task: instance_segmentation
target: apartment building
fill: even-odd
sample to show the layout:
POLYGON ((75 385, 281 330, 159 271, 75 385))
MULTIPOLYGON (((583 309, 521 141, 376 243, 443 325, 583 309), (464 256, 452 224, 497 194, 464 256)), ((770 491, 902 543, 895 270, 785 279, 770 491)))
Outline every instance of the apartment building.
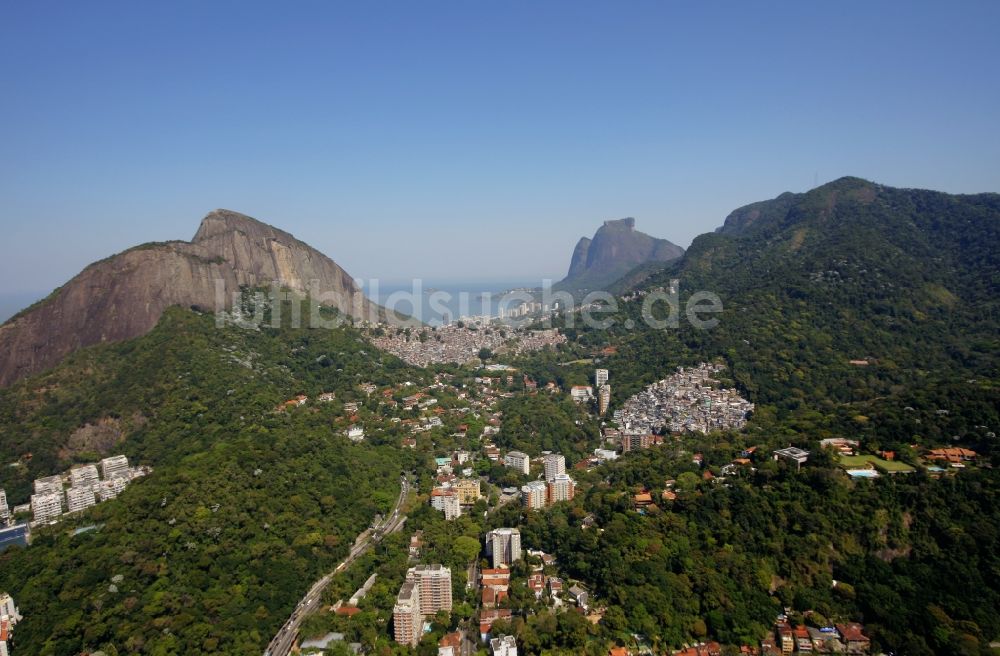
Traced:
POLYGON ((521 536, 518 528, 500 528, 490 531, 487 535, 487 554, 492 556, 492 563, 494 568, 510 565, 521 558, 521 536))
POLYGON ((546 454, 543 459, 545 480, 550 480, 554 478, 558 475, 566 473, 565 458, 562 454, 546 454))
POLYGON ((394 639, 398 643, 414 647, 418 644, 422 631, 422 623, 423 617, 420 609, 419 590, 418 584, 413 581, 405 581, 398 594, 393 610, 393 617, 394 639))
POLYGON ((632 432, 621 435, 621 444, 623 453, 650 448, 653 442, 653 435, 642 432, 632 432))
POLYGON ((460 505, 473 505, 482 497, 481 490, 481 484, 479 479, 462 479, 457 481, 454 487, 458 495, 460 505))
POLYGON ((70 472, 71 482, 72 488, 94 487, 98 483, 100 479, 97 467, 93 464, 88 464, 73 468, 70 472))
POLYGON ((452 578, 450 569, 439 564, 419 565, 409 569, 406 576, 407 580, 417 584, 418 588, 420 611, 425 616, 432 616, 440 610, 452 611, 452 578))
POLYGON ((570 391, 571 398, 578 403, 588 401, 593 397, 593 388, 589 386, 573 386, 570 391))
POLYGON ((63 490, 63 485, 62 478, 57 475, 34 479, 34 494, 39 495, 62 494, 63 490))
POLYGON ((518 654, 515 637, 511 635, 502 635, 498 637, 491 639, 490 644, 492 656, 518 656, 518 654))
POLYGON ((124 490, 127 485, 127 479, 121 477, 117 477, 110 480, 99 481, 97 488, 97 493, 101 501, 106 501, 115 498, 124 490))
POLYGON ((572 500, 575 492, 575 483, 567 474, 561 474, 554 477, 547 483, 548 489, 548 503, 552 504, 564 501, 572 500))
POLYGON ((605 384, 599 388, 598 395, 598 404, 599 414, 605 415, 610 405, 611 395, 611 388, 610 384, 605 384))
POLYGON ((103 459, 100 464, 104 480, 121 477, 129 477, 129 464, 125 455, 119 455, 103 459))
POLYGON ((62 513, 62 491, 57 493, 45 494, 36 494, 31 496, 31 505, 33 516, 35 521, 47 521, 59 517, 62 513))
POLYGON ((5 522, 9 519, 10 515, 9 507, 7 501, 5 490, 0 489, 0 522, 5 522))
POLYGON ((456 490, 447 488, 434 488, 431 493, 431 506, 444 513, 446 520, 450 521, 455 519, 461 515, 461 506, 458 492, 456 490))
POLYGON ((529 474, 530 468, 530 459, 528 455, 519 451, 509 451, 504 457, 504 465, 508 467, 516 470, 526 475, 529 474))
POLYGON ((545 507, 547 503, 548 488, 546 483, 542 481, 532 481, 521 488, 522 496, 522 505, 527 509, 532 510, 541 509, 545 507))
POLYGON ((433 565, 419 565, 408 570, 405 581, 401 587, 393 611, 393 621, 395 642, 416 647, 421 637, 424 617, 435 615, 440 610, 452 611, 452 582, 450 569, 439 564, 433 565))
POLYGON ((603 386, 607 384, 609 379, 609 370, 599 368, 595 370, 595 387, 599 389, 603 386))
POLYGON ((74 487, 66 490, 67 508, 67 512, 76 512, 95 505, 97 501, 93 487, 74 487))

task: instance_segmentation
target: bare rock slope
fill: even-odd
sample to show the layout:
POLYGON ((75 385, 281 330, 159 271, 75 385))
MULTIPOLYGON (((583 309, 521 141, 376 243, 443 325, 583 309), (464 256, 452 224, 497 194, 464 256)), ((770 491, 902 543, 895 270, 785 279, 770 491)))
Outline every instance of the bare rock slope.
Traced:
POLYGON ((299 292, 320 291, 324 303, 356 318, 372 318, 377 310, 359 291, 351 276, 328 257, 285 232, 241 214, 226 210, 215 210, 204 218, 193 240, 145 244, 92 264, 41 302, 16 315, 0 327, 0 386, 7 386, 24 377, 49 369, 75 350, 94 344, 129 339, 151 331, 166 308, 175 305, 213 311, 219 302, 229 305, 241 286, 267 286, 274 282, 299 292))

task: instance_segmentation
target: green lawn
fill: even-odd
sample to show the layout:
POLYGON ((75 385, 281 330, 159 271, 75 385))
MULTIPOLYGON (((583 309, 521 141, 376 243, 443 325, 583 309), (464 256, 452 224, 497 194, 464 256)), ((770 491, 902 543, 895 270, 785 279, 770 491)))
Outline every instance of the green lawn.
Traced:
POLYGON ((869 462, 877 468, 889 473, 904 472, 909 472, 914 471, 913 467, 905 463, 885 460, 873 455, 867 454, 866 455, 844 456, 840 455, 840 465, 846 469, 864 468, 869 462))

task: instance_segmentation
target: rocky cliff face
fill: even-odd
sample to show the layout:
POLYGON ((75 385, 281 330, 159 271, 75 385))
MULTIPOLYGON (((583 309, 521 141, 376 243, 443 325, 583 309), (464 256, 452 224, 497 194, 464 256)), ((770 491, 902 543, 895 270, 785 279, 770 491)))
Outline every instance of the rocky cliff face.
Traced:
POLYGON ((356 318, 373 318, 378 309, 364 297, 346 272, 329 258, 287 233, 236 212, 217 210, 205 216, 192 242, 180 241, 142 245, 91 265, 43 301, 0 325, 0 386, 6 386, 19 379, 50 368, 77 349, 102 342, 126 340, 151 331, 166 308, 175 305, 214 311, 220 302, 228 307, 241 286, 269 286, 274 282, 298 292, 312 291, 322 302, 356 318))
POLYGON ((577 244, 572 255, 570 267, 567 275, 567 279, 575 278, 584 274, 587 268, 587 258, 592 241, 589 237, 582 237, 577 244))
POLYGON ((569 271, 565 279, 558 284, 563 289, 592 289, 601 288, 613 282, 635 267, 647 262, 656 261, 666 262, 684 255, 684 249, 664 239, 658 239, 635 230, 635 218, 628 218, 606 221, 597 231, 592 239, 581 238, 574 251, 569 271))

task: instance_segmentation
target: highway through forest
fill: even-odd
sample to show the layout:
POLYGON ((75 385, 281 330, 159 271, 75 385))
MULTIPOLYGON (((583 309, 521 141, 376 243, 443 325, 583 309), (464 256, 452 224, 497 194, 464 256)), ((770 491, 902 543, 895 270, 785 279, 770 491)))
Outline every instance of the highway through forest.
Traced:
POLYGON ((387 515, 375 526, 360 535, 347 556, 336 568, 315 582, 297 605, 290 616, 269 644, 263 656, 288 656, 296 639, 301 623, 318 605, 323 592, 336 574, 340 573, 361 556, 372 546, 380 542, 383 536, 399 530, 407 518, 400 514, 403 503, 409 491, 409 482, 403 475, 400 480, 401 488, 399 496, 391 513, 387 515))

